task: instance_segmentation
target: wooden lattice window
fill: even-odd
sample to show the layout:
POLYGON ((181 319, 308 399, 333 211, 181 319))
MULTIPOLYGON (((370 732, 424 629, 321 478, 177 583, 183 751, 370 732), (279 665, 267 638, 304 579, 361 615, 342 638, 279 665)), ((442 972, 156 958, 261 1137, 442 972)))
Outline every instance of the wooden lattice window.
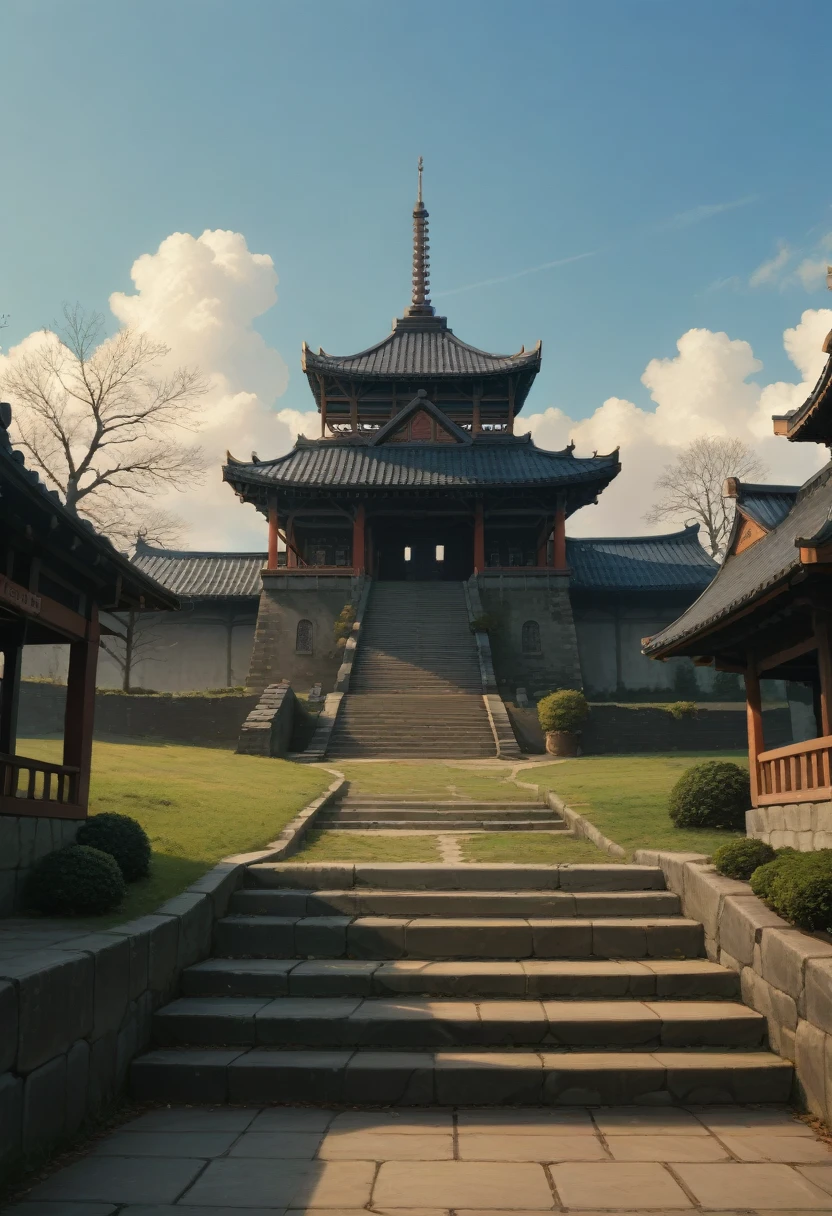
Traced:
POLYGON ((524 623, 522 627, 522 652, 525 654, 541 654, 541 641, 540 628, 538 622, 533 620, 529 620, 524 623))
POLYGON ((313 653, 313 629, 312 622, 307 619, 303 619, 298 622, 296 632, 296 653, 310 655, 313 653))

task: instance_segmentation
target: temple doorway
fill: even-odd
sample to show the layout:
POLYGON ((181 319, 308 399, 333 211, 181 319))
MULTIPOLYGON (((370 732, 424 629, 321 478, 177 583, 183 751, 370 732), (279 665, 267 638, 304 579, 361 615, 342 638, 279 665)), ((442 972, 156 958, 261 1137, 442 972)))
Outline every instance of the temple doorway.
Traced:
POLYGON ((388 581, 458 581, 469 578, 473 571, 473 526, 468 520, 424 521, 411 521, 406 518, 388 521, 374 521, 373 528, 374 572, 378 578, 388 581))

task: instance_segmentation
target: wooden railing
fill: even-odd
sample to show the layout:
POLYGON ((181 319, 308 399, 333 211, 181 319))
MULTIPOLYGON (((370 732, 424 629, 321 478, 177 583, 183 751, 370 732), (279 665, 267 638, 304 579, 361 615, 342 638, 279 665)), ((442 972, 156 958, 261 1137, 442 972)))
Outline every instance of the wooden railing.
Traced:
POLYGON ((826 736, 759 753, 757 757, 758 787, 756 805, 821 801, 832 798, 832 736, 826 736))
POLYGON ((72 809, 77 815, 77 796, 79 768, 71 766, 50 763, 42 760, 0 753, 0 812, 23 814, 60 815, 62 810, 72 809))

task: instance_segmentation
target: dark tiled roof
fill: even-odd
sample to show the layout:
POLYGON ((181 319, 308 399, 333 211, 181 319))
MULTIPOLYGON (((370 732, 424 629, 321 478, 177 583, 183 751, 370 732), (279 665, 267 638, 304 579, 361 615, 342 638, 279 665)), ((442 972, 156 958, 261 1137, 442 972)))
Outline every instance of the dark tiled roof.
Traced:
POLYGON ((737 503, 744 513, 752 518, 768 531, 777 526, 788 515, 795 503, 800 487, 778 485, 754 484, 739 482, 737 503))
POLYGON ((823 349, 830 355, 812 392, 805 402, 796 410, 787 415, 775 416, 775 421, 787 420, 786 435, 790 441, 804 441, 828 443, 832 442, 832 352, 832 332, 827 337, 823 349))
POLYGON ((663 652, 672 647, 691 644, 697 636, 783 580, 801 564, 797 538, 815 536, 825 528, 832 515, 832 462, 801 486, 793 509, 783 521, 765 536, 739 554, 729 555, 712 582, 694 604, 674 622, 646 643, 643 650, 648 655, 663 652))
POLYGON ((264 553, 200 552, 158 549, 140 543, 132 560, 134 566, 181 598, 202 599, 233 597, 259 597, 262 585, 260 574, 268 558, 264 553))
MULTIPOLYGON (((68 546, 73 535, 72 549, 80 540, 82 547, 79 552, 92 563, 90 549, 85 554, 83 546, 89 545, 98 565, 90 581, 95 589, 92 593, 93 602, 101 602, 101 575, 108 566, 120 577, 123 590, 135 600, 142 596, 150 609, 173 610, 179 607, 175 597, 143 572, 137 572, 125 554, 119 552, 108 538, 96 530, 92 523, 67 508, 57 491, 51 490, 43 483, 35 470, 26 468, 24 453, 12 446, 8 429, 12 418, 11 406, 0 402, 0 500, 10 497, 8 490, 20 493, 27 506, 24 517, 29 525, 38 517, 53 526, 57 521, 68 531, 55 533, 68 546)), ((130 608, 130 601, 125 597, 126 602, 117 606, 130 608)))
POLYGON ((333 356, 322 352, 315 354, 306 346, 303 351, 303 368, 306 372, 339 373, 354 377, 387 378, 399 376, 407 377, 479 376, 540 368, 541 346, 512 355, 497 355, 480 350, 461 341, 448 329, 444 318, 397 319, 390 335, 379 343, 355 355, 333 356))
POLYGON ((567 538, 567 560, 572 572, 571 585, 576 588, 676 590, 701 591, 713 578, 718 568, 717 564, 705 551, 698 539, 699 527, 694 525, 679 532, 666 535, 628 538, 567 538))
POLYGON ((596 481, 605 485, 619 472, 618 453, 576 459, 569 448, 555 453, 537 448, 528 435, 476 439, 473 443, 388 443, 373 447, 364 442, 299 439, 293 451, 273 461, 253 463, 235 462, 224 466, 224 479, 234 484, 252 484, 354 488, 381 488, 482 487, 514 485, 554 485, 596 481))

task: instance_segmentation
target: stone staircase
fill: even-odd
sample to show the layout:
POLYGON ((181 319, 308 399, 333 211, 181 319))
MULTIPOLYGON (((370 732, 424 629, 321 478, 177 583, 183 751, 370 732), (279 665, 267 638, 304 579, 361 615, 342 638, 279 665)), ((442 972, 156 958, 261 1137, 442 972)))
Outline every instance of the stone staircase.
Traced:
POLYGON ((216 925, 215 956, 184 971, 181 997, 155 1013, 155 1047, 132 1064, 132 1093, 140 1101, 183 1103, 316 1103, 442 1105, 785 1102, 791 1093, 792 1065, 766 1050, 766 1019, 739 1002, 739 976, 703 957, 703 927, 681 916, 678 897, 666 890, 660 868, 604 865, 577 866, 316 864, 253 864, 226 917, 216 925))
POLYGON ((456 800, 443 802, 406 800, 396 801, 388 798, 350 795, 326 807, 316 817, 316 828, 348 830, 454 832, 538 831, 571 833, 561 816, 541 802, 483 802, 456 800))
POLYGON ((373 585, 350 680, 349 693, 343 698, 326 754, 332 759, 356 757, 475 758, 496 755, 496 744, 485 705, 476 643, 470 628, 463 584, 454 582, 381 582, 373 585))

